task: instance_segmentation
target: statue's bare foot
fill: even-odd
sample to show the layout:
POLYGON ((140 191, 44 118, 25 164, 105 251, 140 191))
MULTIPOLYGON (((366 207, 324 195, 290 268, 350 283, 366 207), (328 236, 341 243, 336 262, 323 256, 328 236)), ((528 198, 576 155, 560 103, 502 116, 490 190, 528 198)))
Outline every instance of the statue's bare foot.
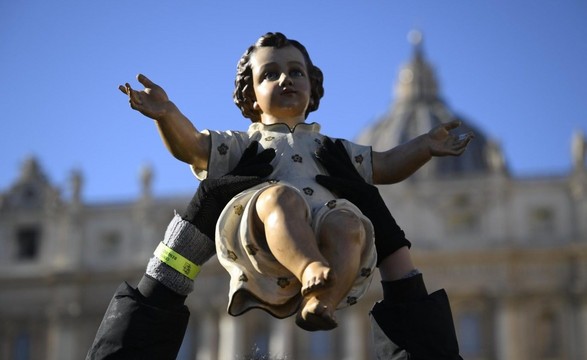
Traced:
POLYGON ((318 261, 316 261, 309 264, 304 270, 302 274, 302 287, 301 292, 304 297, 311 292, 317 289, 325 287, 327 283, 331 280, 331 270, 329 267, 318 261))
POLYGON ((322 303, 315 297, 313 296, 309 298, 307 296, 303 301, 301 310, 296 314, 296 324, 301 328, 307 331, 332 330, 337 327, 338 324, 334 318, 333 310, 328 306, 322 303))

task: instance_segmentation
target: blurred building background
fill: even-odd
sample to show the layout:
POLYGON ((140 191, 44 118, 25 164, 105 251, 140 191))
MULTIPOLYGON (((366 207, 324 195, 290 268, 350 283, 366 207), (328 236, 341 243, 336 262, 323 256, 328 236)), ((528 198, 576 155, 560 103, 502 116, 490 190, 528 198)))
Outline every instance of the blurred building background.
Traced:
MULTIPOLYGON (((430 130, 433 126, 457 119, 463 121, 463 129, 475 131, 476 137, 462 157, 436 158, 404 182, 380 188, 387 204, 413 244, 412 251, 430 292, 445 287, 450 297, 462 355, 468 360, 546 360, 587 359, 587 195, 586 140, 583 133, 569 134, 573 167, 565 174, 512 178, 497 139, 489 139, 472 122, 457 115, 443 100, 433 67, 426 60, 420 37, 415 39, 413 55, 399 72, 395 96, 387 114, 357 137, 357 142, 374 145, 374 150, 385 150, 430 130)), ((84 358, 111 297, 123 279, 136 286, 155 247, 161 239, 175 209, 182 211, 191 197, 157 198, 151 192, 152 171, 146 168, 139 178, 143 195, 131 202, 86 203, 83 198, 83 174, 72 172, 69 190, 57 188, 44 174, 42 166, 33 157, 22 164, 20 175, 10 188, 0 190, 0 359, 35 359, 64 360, 84 358)), ((234 319, 226 314, 229 277, 214 258, 205 265, 187 302, 192 315, 179 359, 233 359, 256 350, 289 359, 352 360, 373 358, 368 311, 381 295, 377 276, 368 295, 355 306, 339 312, 339 328, 330 332, 307 333, 297 328, 292 319, 276 320, 258 310, 234 319)))

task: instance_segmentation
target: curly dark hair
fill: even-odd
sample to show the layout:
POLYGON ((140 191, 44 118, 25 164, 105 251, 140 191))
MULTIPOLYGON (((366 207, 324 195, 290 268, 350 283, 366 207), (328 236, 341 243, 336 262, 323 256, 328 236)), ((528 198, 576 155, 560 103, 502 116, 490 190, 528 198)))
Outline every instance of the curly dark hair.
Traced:
POLYGON ((252 69, 250 62, 251 56, 257 48, 264 47, 269 47, 280 48, 291 45, 298 49, 302 54, 305 60, 309 77, 311 89, 310 101, 305 114, 306 118, 309 113, 318 109, 320 101, 324 94, 323 81, 323 74, 321 70, 313 64, 306 49, 302 44, 295 40, 289 39, 281 33, 277 32, 273 33, 269 32, 258 39, 254 45, 250 46, 240 59, 237 65, 237 71, 233 96, 234 101, 241 111, 244 117, 251 119, 252 122, 260 122, 260 114, 254 109, 253 105, 256 99, 253 86, 252 69))

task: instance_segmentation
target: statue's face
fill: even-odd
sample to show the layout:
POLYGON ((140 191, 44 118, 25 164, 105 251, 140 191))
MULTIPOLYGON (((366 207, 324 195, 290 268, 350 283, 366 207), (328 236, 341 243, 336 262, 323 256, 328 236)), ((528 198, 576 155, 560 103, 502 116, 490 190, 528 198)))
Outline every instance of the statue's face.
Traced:
POLYGON ((281 48, 261 47, 255 50, 250 59, 253 77, 253 86, 256 100, 254 104, 255 110, 259 112, 262 122, 266 124, 281 122, 292 125, 305 121, 305 113, 309 103, 311 92, 311 87, 306 64, 302 53, 292 45, 281 48))

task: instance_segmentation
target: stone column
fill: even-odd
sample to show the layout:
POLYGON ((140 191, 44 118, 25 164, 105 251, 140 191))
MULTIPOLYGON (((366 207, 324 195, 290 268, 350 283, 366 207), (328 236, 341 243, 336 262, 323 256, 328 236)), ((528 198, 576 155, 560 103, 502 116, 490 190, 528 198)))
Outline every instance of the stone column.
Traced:
POLYGON ((294 343, 293 334, 293 329, 294 323, 289 319, 285 319, 281 320, 277 319, 272 319, 271 330, 269 341, 269 353, 273 356, 279 358, 285 357, 290 358, 293 354, 293 347, 294 343))
POLYGON ((196 314, 199 316, 198 320, 200 324, 196 332, 199 338, 196 359, 207 360, 212 360, 217 359, 217 350, 216 346, 218 345, 217 341, 218 337, 218 319, 215 312, 210 311, 207 311, 196 314))
POLYGON ((50 320, 48 330, 47 349, 46 358, 49 360, 76 360, 75 354, 77 348, 78 340, 76 337, 76 330, 70 320, 59 316, 56 316, 50 320))
POLYGON ((496 327, 495 331, 496 347, 496 358, 499 360, 524 359, 523 355, 520 351, 523 347, 521 343, 519 320, 518 318, 520 314, 516 308, 516 303, 514 299, 506 296, 506 297, 499 300, 496 313, 496 327))
POLYGON ((245 336, 244 325, 242 319, 237 318, 227 314, 223 314, 220 319, 219 326, 219 342, 218 359, 234 359, 236 355, 240 356, 244 356, 245 353, 243 337, 245 336))
MULTIPOLYGON (((583 335, 582 339, 585 339, 585 336, 587 336, 587 298, 583 303, 581 309, 581 315, 580 317, 581 321, 580 330, 579 334, 583 335)), ((577 358, 585 358, 587 355, 587 343, 584 341, 580 341, 579 344, 581 344, 581 348, 579 351, 579 357, 577 358)))
POLYGON ((587 335, 587 297, 583 297, 577 304, 577 314, 576 323, 574 328, 576 332, 573 338, 574 342, 576 345, 576 359, 585 359, 587 355, 587 342, 584 341, 587 335))
POLYGON ((339 321, 339 325, 343 327, 342 332, 344 348, 343 357, 346 360, 361 359, 365 357, 365 350, 364 335, 366 332, 364 320, 369 318, 366 314, 360 314, 357 307, 357 309, 347 309, 344 318, 339 321))

